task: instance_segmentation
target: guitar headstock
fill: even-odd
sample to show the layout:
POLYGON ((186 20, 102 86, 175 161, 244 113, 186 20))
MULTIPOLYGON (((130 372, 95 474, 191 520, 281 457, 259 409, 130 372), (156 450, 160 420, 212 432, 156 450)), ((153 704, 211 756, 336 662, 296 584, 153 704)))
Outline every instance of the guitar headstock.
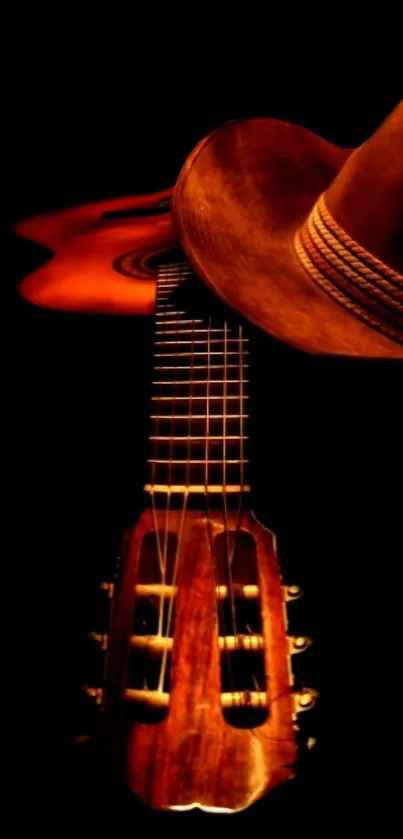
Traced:
POLYGON ((230 511, 225 523, 221 513, 171 510, 167 519, 165 511, 145 510, 133 531, 115 583, 105 588, 113 602, 109 632, 97 638, 106 653, 105 681, 102 691, 93 693, 104 709, 103 735, 108 753, 116 760, 130 789, 154 809, 187 809, 197 806, 208 811, 234 812, 245 808, 281 783, 293 777, 298 757, 298 717, 315 705, 315 691, 294 685, 292 659, 308 650, 311 640, 302 635, 290 636, 287 631, 287 606, 303 596, 300 587, 284 585, 280 576, 273 535, 254 520, 252 516, 230 511))

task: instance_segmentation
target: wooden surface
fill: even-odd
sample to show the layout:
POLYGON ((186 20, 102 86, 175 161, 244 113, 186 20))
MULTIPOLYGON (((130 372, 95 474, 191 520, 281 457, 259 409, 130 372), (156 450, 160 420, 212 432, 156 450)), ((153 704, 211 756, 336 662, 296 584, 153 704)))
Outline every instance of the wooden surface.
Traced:
MULTIPOLYGON (((292 722, 293 706, 289 683, 288 654, 283 612, 283 597, 271 534, 243 516, 240 525, 252 534, 255 541, 261 604, 268 703, 268 720, 252 730, 235 728, 224 720, 221 697, 215 580, 205 515, 195 510, 186 514, 179 557, 169 706, 166 720, 154 723, 139 723, 133 720, 133 705, 123 698, 128 682, 128 661, 137 569, 143 535, 154 527, 151 511, 145 511, 135 529, 117 590, 110 636, 108 675, 105 697, 106 724, 110 739, 109 750, 114 749, 130 789, 151 806, 158 809, 187 808, 197 804, 208 810, 238 811, 246 807, 269 790, 292 776, 296 753, 292 722)), ((180 511, 169 516, 169 531, 178 534, 180 530, 180 511)), ((214 514, 211 525, 214 533, 222 531, 222 515, 214 514)), ((229 527, 235 527, 235 514, 230 514, 229 527)))

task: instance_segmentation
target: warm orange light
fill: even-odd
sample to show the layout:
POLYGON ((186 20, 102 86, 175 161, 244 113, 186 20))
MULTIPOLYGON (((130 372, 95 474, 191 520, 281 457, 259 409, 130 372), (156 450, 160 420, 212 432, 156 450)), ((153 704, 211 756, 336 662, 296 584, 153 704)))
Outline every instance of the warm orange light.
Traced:
POLYGON ((153 272, 147 270, 144 254, 162 251, 174 241, 172 217, 169 212, 145 218, 139 217, 104 218, 106 213, 129 208, 157 207, 171 192, 167 191, 151 196, 131 197, 93 204, 48 214, 19 223, 14 228, 19 235, 43 245, 55 252, 55 256, 44 265, 29 275, 19 286, 19 294, 27 301, 42 307, 64 311, 132 315, 149 315, 154 311, 156 288, 153 272), (134 268, 129 277, 116 268, 116 262, 127 252, 133 252, 134 268))

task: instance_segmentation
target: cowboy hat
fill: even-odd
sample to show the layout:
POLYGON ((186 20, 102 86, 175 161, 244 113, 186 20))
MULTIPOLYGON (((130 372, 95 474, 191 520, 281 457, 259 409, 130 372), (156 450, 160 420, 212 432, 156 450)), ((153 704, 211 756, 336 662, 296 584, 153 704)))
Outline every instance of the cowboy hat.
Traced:
POLYGON ((299 126, 266 117, 233 121, 212 132, 197 145, 184 164, 175 187, 173 209, 180 242, 194 270, 225 303, 270 335, 310 353, 366 357, 403 358, 403 100, 369 139, 355 150, 339 148, 299 126))

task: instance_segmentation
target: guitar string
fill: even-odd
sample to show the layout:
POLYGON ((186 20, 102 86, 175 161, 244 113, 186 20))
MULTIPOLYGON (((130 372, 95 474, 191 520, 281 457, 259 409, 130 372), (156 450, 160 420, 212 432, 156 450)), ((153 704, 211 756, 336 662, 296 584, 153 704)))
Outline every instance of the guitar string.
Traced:
MULTIPOLYGON (((205 453, 205 494, 206 516, 206 524, 210 555, 216 591, 220 581, 219 578, 215 553, 215 542, 213 534, 213 525, 210 511, 209 494, 209 453, 210 431, 210 386, 212 382, 211 375, 211 316, 208 322, 207 345, 207 365, 206 388, 206 430, 205 453)), ((216 601, 218 605, 219 618, 218 623, 218 632, 220 628, 220 618, 225 640, 222 654, 224 655, 231 692, 234 693, 234 681, 231 667, 232 659, 228 646, 226 642, 227 634, 224 602, 217 596, 216 601)))
MULTIPOLYGON (((188 434, 185 487, 188 487, 190 483, 190 450, 192 410, 192 401, 194 377, 194 322, 193 320, 192 327, 191 362, 189 406, 188 425, 188 434)), ((207 456, 206 460, 207 478, 206 476, 207 522, 211 557, 213 562, 213 568, 216 572, 214 557, 214 542, 212 536, 212 523, 208 501, 208 448, 210 435, 208 430, 206 437, 207 456)), ((183 513, 181 520, 177 551, 175 562, 174 578, 172 584, 174 589, 175 585, 182 539, 183 525, 187 499, 184 496, 184 502, 183 513)), ((161 670, 159 682, 159 691, 163 686, 166 669, 168 651, 167 648, 164 652, 161 664, 161 670)), ((210 389, 211 377, 210 367, 211 363, 210 353, 211 329, 211 318, 208 333, 208 362, 207 385, 208 393, 210 389)), ((174 597, 170 598, 169 611, 167 618, 167 624, 166 637, 169 637, 172 622, 174 597)), ((233 679, 231 669, 231 661, 228 648, 225 649, 229 673, 229 680, 233 691, 233 679)), ((223 603, 219 600, 219 608, 222 613, 222 622, 225 638, 227 634, 225 624, 225 615, 223 603)), ((227 380, 227 370, 225 366, 224 380, 227 380)), ((172 449, 169 456, 170 462, 172 459, 172 449)), ((185 492, 187 495, 188 491, 186 488, 185 492)), ((171 481, 169 477, 169 486, 171 481)), ((166 531, 164 537, 166 540, 166 531)), ((216 578, 216 586, 218 581, 216 578)), ((177 358, 175 354, 176 363, 177 358)))
MULTIPOLYGON (((244 498, 244 425, 243 421, 244 399, 243 377, 244 373, 243 346, 243 333, 241 324, 238 331, 239 354, 239 364, 240 440, 240 491, 236 514, 235 527, 232 536, 232 544, 230 543, 228 522, 229 522, 226 490, 227 480, 227 400, 228 392, 227 388, 228 378, 228 326, 226 321, 224 327, 224 364, 223 413, 223 512, 225 539, 225 556, 231 616, 233 638, 238 639, 238 633, 236 607, 234 594, 233 573, 233 567, 237 553, 244 498)), ((226 645, 228 674, 232 692, 234 692, 234 684, 231 664, 232 660, 226 645)), ((260 690, 259 684, 255 676, 253 676, 255 690, 260 690)))
MULTIPOLYGON (((226 435, 227 430, 226 407, 226 383, 224 395, 223 430, 224 444, 223 453, 223 503, 226 537, 226 556, 229 594, 230 598, 231 618, 233 629, 233 634, 236 640, 236 645, 238 649, 238 632, 236 606, 234 594, 233 575, 234 564, 236 560, 244 498, 244 425, 243 421, 244 415, 244 395, 243 380, 244 372, 243 349, 243 334, 242 325, 239 325, 238 335, 239 353, 239 389, 240 447, 240 491, 235 520, 235 526, 232 536, 232 542, 230 546, 228 523, 228 513, 226 499, 226 462, 227 458, 226 435)), ((227 324, 225 321, 224 360, 224 381, 227 382, 227 324)), ((260 686, 254 674, 253 677, 255 690, 260 690, 260 686)))
MULTIPOLYGON (((240 406, 239 410, 240 420, 240 491, 236 515, 236 522, 229 565, 231 572, 237 555, 237 549, 241 527, 241 519, 243 510, 244 494, 244 404, 244 370, 243 347, 243 332, 242 325, 239 325, 239 330, 238 334, 239 342, 239 369, 240 383, 239 398, 240 406)), ((254 688, 260 693, 261 687, 255 674, 253 674, 254 688)), ((236 616, 236 608, 234 604, 234 611, 236 616)), ((262 699, 262 705, 264 704, 262 699)))
POLYGON ((224 378, 223 393, 223 479, 222 483, 223 489, 223 512, 224 518, 226 567, 230 603, 232 630, 233 636, 237 639, 236 612, 233 589, 233 583, 231 561, 230 536, 228 522, 227 491, 226 493, 227 473, 227 408, 227 375, 228 377, 227 362, 228 343, 227 332, 228 328, 226 320, 224 323, 224 378))
MULTIPOLYGON (((178 539, 175 556, 172 583, 172 589, 174 590, 176 583, 179 562, 179 558, 182 540, 184 523, 188 497, 188 489, 185 489, 183 500, 179 529, 178 539)), ((157 691, 161 692, 163 689, 167 664, 168 654, 168 649, 166 646, 162 654, 160 674, 157 691)), ((168 639, 171 627, 171 626, 175 596, 173 593, 169 599, 169 606, 168 610, 166 635, 162 636, 168 639)))
MULTIPOLYGON (((237 637, 235 604, 233 593, 232 568, 237 545, 243 501, 244 478, 243 449, 243 348, 242 327, 239 328, 240 380, 240 495, 237 512, 235 533, 230 551, 226 490, 227 474, 226 438, 227 430, 227 370, 228 362, 227 321, 224 325, 224 365, 223 410, 223 481, 224 523, 227 565, 231 612, 234 637, 237 637)), ((191 365, 189 407, 185 489, 173 575, 172 590, 174 590, 176 579, 183 532, 183 527, 190 483, 190 451, 193 383, 194 379, 194 328, 195 324, 193 319, 192 326, 191 365)), ((208 332, 208 357, 206 421, 205 495, 207 510, 207 524, 212 562, 215 572, 214 549, 210 512, 208 500, 208 479, 209 409, 211 317, 208 332)), ((163 573, 163 583, 165 583, 167 559, 167 545, 169 526, 169 513, 172 477, 174 400, 172 393, 169 453, 169 467, 167 505, 165 513, 164 546, 162 565, 163 573)), ((167 647, 163 652, 158 690, 162 690, 165 677, 168 653, 167 647)), ((169 637, 173 613, 174 595, 171 596, 169 606, 166 637, 169 637)), ((177 314, 174 365, 176 371, 178 360, 178 331, 179 319, 177 314)), ((162 620, 164 597, 160 601, 159 634, 162 628, 162 620)), ((226 647, 230 682, 233 684, 229 652, 226 647)), ((225 616, 221 599, 218 600, 223 613, 223 628, 225 625, 225 616)), ((224 628, 225 638, 227 633, 224 628)))
POLYGON ((243 332, 242 327, 240 324, 238 336, 239 340, 239 369, 240 383, 239 396, 240 406, 239 410, 240 418, 240 491, 238 504, 237 508, 235 533, 233 541, 232 550, 230 561, 231 569, 235 559, 242 512, 243 512, 244 490, 244 425, 243 421, 244 417, 244 395, 243 380, 244 372, 243 349, 243 332))
MULTIPOLYGON (((238 540, 240 529, 241 516, 243 507, 243 459, 244 455, 243 448, 243 375, 242 352, 243 348, 242 337, 242 330, 239 326, 239 353, 240 357, 239 366, 240 408, 240 491, 236 514, 235 525, 235 529, 232 535, 232 544, 230 544, 228 532, 228 524, 226 520, 225 524, 227 532, 226 545, 226 557, 231 616, 231 620, 233 628, 233 634, 236 640, 236 648, 238 645, 238 631, 236 613, 236 607, 233 582, 233 568, 237 553, 238 540)), ((229 666, 229 677, 231 681, 232 692, 235 692, 231 666, 231 658, 229 666)), ((227 510, 224 481, 223 480, 224 498, 224 508, 225 514, 227 517, 227 510)), ((223 454, 223 468, 225 469, 227 452, 225 446, 223 454)), ((224 370, 226 371, 226 342, 225 340, 224 359, 224 370)), ((225 371, 224 380, 228 379, 225 371)), ((225 396, 224 398, 224 404, 226 404, 225 396)), ((226 427, 226 418, 224 421, 226 427)))
MULTIPOLYGON (((170 422, 170 434, 169 445, 168 462, 167 499, 164 520, 164 537, 163 560, 163 572, 161 582, 164 587, 166 583, 168 556, 169 526, 169 520, 172 477, 173 445, 175 409, 174 392, 174 387, 172 383, 171 402, 170 411, 171 415, 170 422)), ((162 637, 166 603, 166 599, 162 591, 160 599, 158 626, 158 635, 162 637)), ((177 377, 178 355, 178 333, 179 317, 176 313, 175 346, 175 351, 173 363, 173 377, 176 383, 177 377)))
MULTIPOLYGON (((170 636, 175 598, 175 589, 179 564, 179 559, 181 551, 185 516, 188 501, 189 491, 190 455, 190 446, 191 418, 193 387, 194 359, 194 333, 195 323, 193 319, 192 324, 191 353, 190 362, 191 365, 190 372, 189 407, 186 469, 185 486, 180 520, 178 538, 176 548, 174 565, 172 577, 172 594, 169 600, 169 604, 166 625, 166 632, 164 636, 167 640, 170 636)), ((162 653, 160 675, 158 685, 158 691, 162 691, 164 683, 168 657, 168 649, 166 646, 162 653)))
MULTIPOLYGON (((170 412, 171 413, 168 463, 167 494, 166 507, 164 515, 163 544, 161 575, 161 584, 165 588, 167 571, 168 553, 169 525, 170 497, 170 489, 172 482, 173 429, 174 419, 174 390, 172 385, 170 412)), ((165 593, 162 589, 160 596, 159 603, 158 626, 157 632, 158 636, 163 637, 163 630, 166 607, 166 602, 165 593)), ((177 355, 177 327, 176 329, 176 337, 175 352, 173 364, 173 377, 176 381, 177 355)), ((157 299, 157 306, 161 305, 158 301, 158 297, 162 286, 158 282, 157 299)), ((162 689, 165 676, 165 671, 162 677, 162 682, 158 689, 162 689)), ((178 323, 178 315, 176 315, 176 327, 178 323)), ((159 277, 161 277, 162 271, 160 268, 159 277)), ((160 673, 159 682, 161 682, 161 671, 160 673)), ((157 417, 159 417, 158 409, 157 411, 157 417)))
MULTIPOLYGON (((159 442, 158 438, 159 424, 159 414, 157 412, 153 422, 154 437, 152 449, 152 457, 153 459, 151 471, 151 484, 150 489, 153 525, 155 534, 158 562, 161 577, 162 579, 164 573, 163 566, 163 558, 159 531, 157 519, 157 515, 154 492, 156 467, 158 452, 158 448, 159 442)), ((156 315, 158 312, 158 279, 157 281, 156 304, 156 315)), ((159 391, 161 386, 157 385, 157 394, 159 391)))

